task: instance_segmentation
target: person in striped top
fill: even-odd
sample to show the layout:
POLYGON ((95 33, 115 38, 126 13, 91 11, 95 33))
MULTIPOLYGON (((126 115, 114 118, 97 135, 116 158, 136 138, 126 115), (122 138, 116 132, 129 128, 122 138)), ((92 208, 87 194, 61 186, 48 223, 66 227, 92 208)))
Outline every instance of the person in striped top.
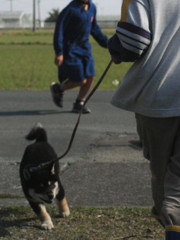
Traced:
POLYGON ((115 106, 135 113, 139 132, 143 147, 144 156, 150 160, 150 166, 152 177, 152 195, 154 202, 153 213, 156 217, 166 229, 166 240, 175 240, 180 239, 180 92, 180 27, 180 5, 178 0, 123 0, 122 6, 121 19, 117 25, 116 32, 109 41, 108 46, 112 59, 115 63, 128 62, 134 62, 126 74, 122 82, 112 98, 111 103, 115 106))

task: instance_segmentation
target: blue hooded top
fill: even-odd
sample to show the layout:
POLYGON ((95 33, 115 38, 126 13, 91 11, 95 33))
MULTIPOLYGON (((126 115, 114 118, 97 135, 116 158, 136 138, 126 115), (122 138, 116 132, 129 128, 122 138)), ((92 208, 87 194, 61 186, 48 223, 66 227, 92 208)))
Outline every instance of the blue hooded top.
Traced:
POLYGON ((88 56, 91 52, 91 46, 89 42, 90 33, 93 37, 101 46, 106 48, 107 46, 108 39, 102 32, 96 21, 96 7, 94 3, 90 0, 89 1, 89 7, 88 11, 85 11, 82 2, 78 0, 73 0, 63 9, 59 15, 56 25, 54 35, 54 46, 55 54, 58 55, 64 54, 67 62, 69 57, 74 53, 78 56, 88 56))

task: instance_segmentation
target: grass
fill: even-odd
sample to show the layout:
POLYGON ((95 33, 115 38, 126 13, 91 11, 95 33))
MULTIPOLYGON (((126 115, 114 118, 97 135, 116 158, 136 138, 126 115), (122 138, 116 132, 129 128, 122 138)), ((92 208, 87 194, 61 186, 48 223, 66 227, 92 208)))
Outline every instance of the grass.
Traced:
POLYGON ((12 194, 14 195, 10 194, 0 194, 0 199, 8 199, 6 198, 11 199, 18 199, 23 198, 25 197, 18 195, 16 195, 12 194))
POLYGON ((163 238, 164 231, 154 219, 150 215, 150 208, 134 208, 106 207, 101 208, 85 207, 75 207, 71 208, 71 216, 65 219, 58 218, 55 208, 50 208, 48 209, 52 217, 55 227, 56 228, 50 231, 41 230, 39 221, 32 212, 29 207, 9 207, 5 208, 0 208, 0 239, 3 240, 54 240, 123 240, 158 240, 163 238))
MULTIPOLYGON (((53 30, 39 30, 34 33, 30 30, 13 30, 0 33, 0 60, 1 64, 0 73, 0 89, 6 89, 4 90, 15 89, 49 89, 49 86, 52 81, 57 81, 57 69, 54 63, 54 52, 52 44, 53 30)), ((96 76, 96 80, 98 80, 106 67, 110 60, 110 56, 107 49, 102 48, 96 43, 94 39, 90 38, 91 43, 95 62, 96 76)), ((120 65, 113 64, 110 69, 100 87, 100 89, 114 89, 118 87, 112 84, 112 81, 116 79, 120 82, 125 74, 129 68, 131 64, 129 63, 124 63, 120 65)), ((103 32, 109 36, 113 36, 114 30, 112 29, 108 29, 103 32)))

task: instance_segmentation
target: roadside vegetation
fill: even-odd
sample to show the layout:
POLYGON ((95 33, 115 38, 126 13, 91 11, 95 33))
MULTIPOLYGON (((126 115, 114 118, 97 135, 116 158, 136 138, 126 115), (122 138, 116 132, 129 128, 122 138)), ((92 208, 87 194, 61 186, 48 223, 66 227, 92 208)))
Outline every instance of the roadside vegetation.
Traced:
MULTIPOLYGON (((52 81, 57 81, 57 69, 54 63, 54 53, 52 44, 53 38, 53 30, 37 30, 35 33, 30 30, 8 30, 10 31, 0 32, 0 60, 1 64, 0 71, 0 90, 4 89, 8 90, 13 89, 49 89, 49 86, 52 81)), ((101 85, 100 85, 99 89, 116 89, 118 80, 120 82, 130 66, 130 63, 124 63, 120 65, 113 64, 110 69, 101 85)), ((101 47, 91 38, 90 40, 92 44, 93 53, 95 61, 96 73, 96 81, 100 77, 110 60, 110 56, 107 49, 104 49, 101 47)), ((114 29, 105 29, 102 31, 110 37, 114 34, 114 29)))

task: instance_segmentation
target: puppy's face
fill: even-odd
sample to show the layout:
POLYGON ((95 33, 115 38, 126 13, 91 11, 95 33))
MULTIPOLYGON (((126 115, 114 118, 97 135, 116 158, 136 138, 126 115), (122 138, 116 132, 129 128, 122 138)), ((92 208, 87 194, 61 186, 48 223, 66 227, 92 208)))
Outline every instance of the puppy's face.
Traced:
POLYGON ((46 170, 43 170, 39 172, 38 173, 31 176, 32 178, 32 182, 34 183, 28 190, 29 194, 33 199, 34 201, 39 202, 52 203, 57 194, 59 190, 58 178, 57 177, 53 172, 52 169, 50 172, 46 170))

